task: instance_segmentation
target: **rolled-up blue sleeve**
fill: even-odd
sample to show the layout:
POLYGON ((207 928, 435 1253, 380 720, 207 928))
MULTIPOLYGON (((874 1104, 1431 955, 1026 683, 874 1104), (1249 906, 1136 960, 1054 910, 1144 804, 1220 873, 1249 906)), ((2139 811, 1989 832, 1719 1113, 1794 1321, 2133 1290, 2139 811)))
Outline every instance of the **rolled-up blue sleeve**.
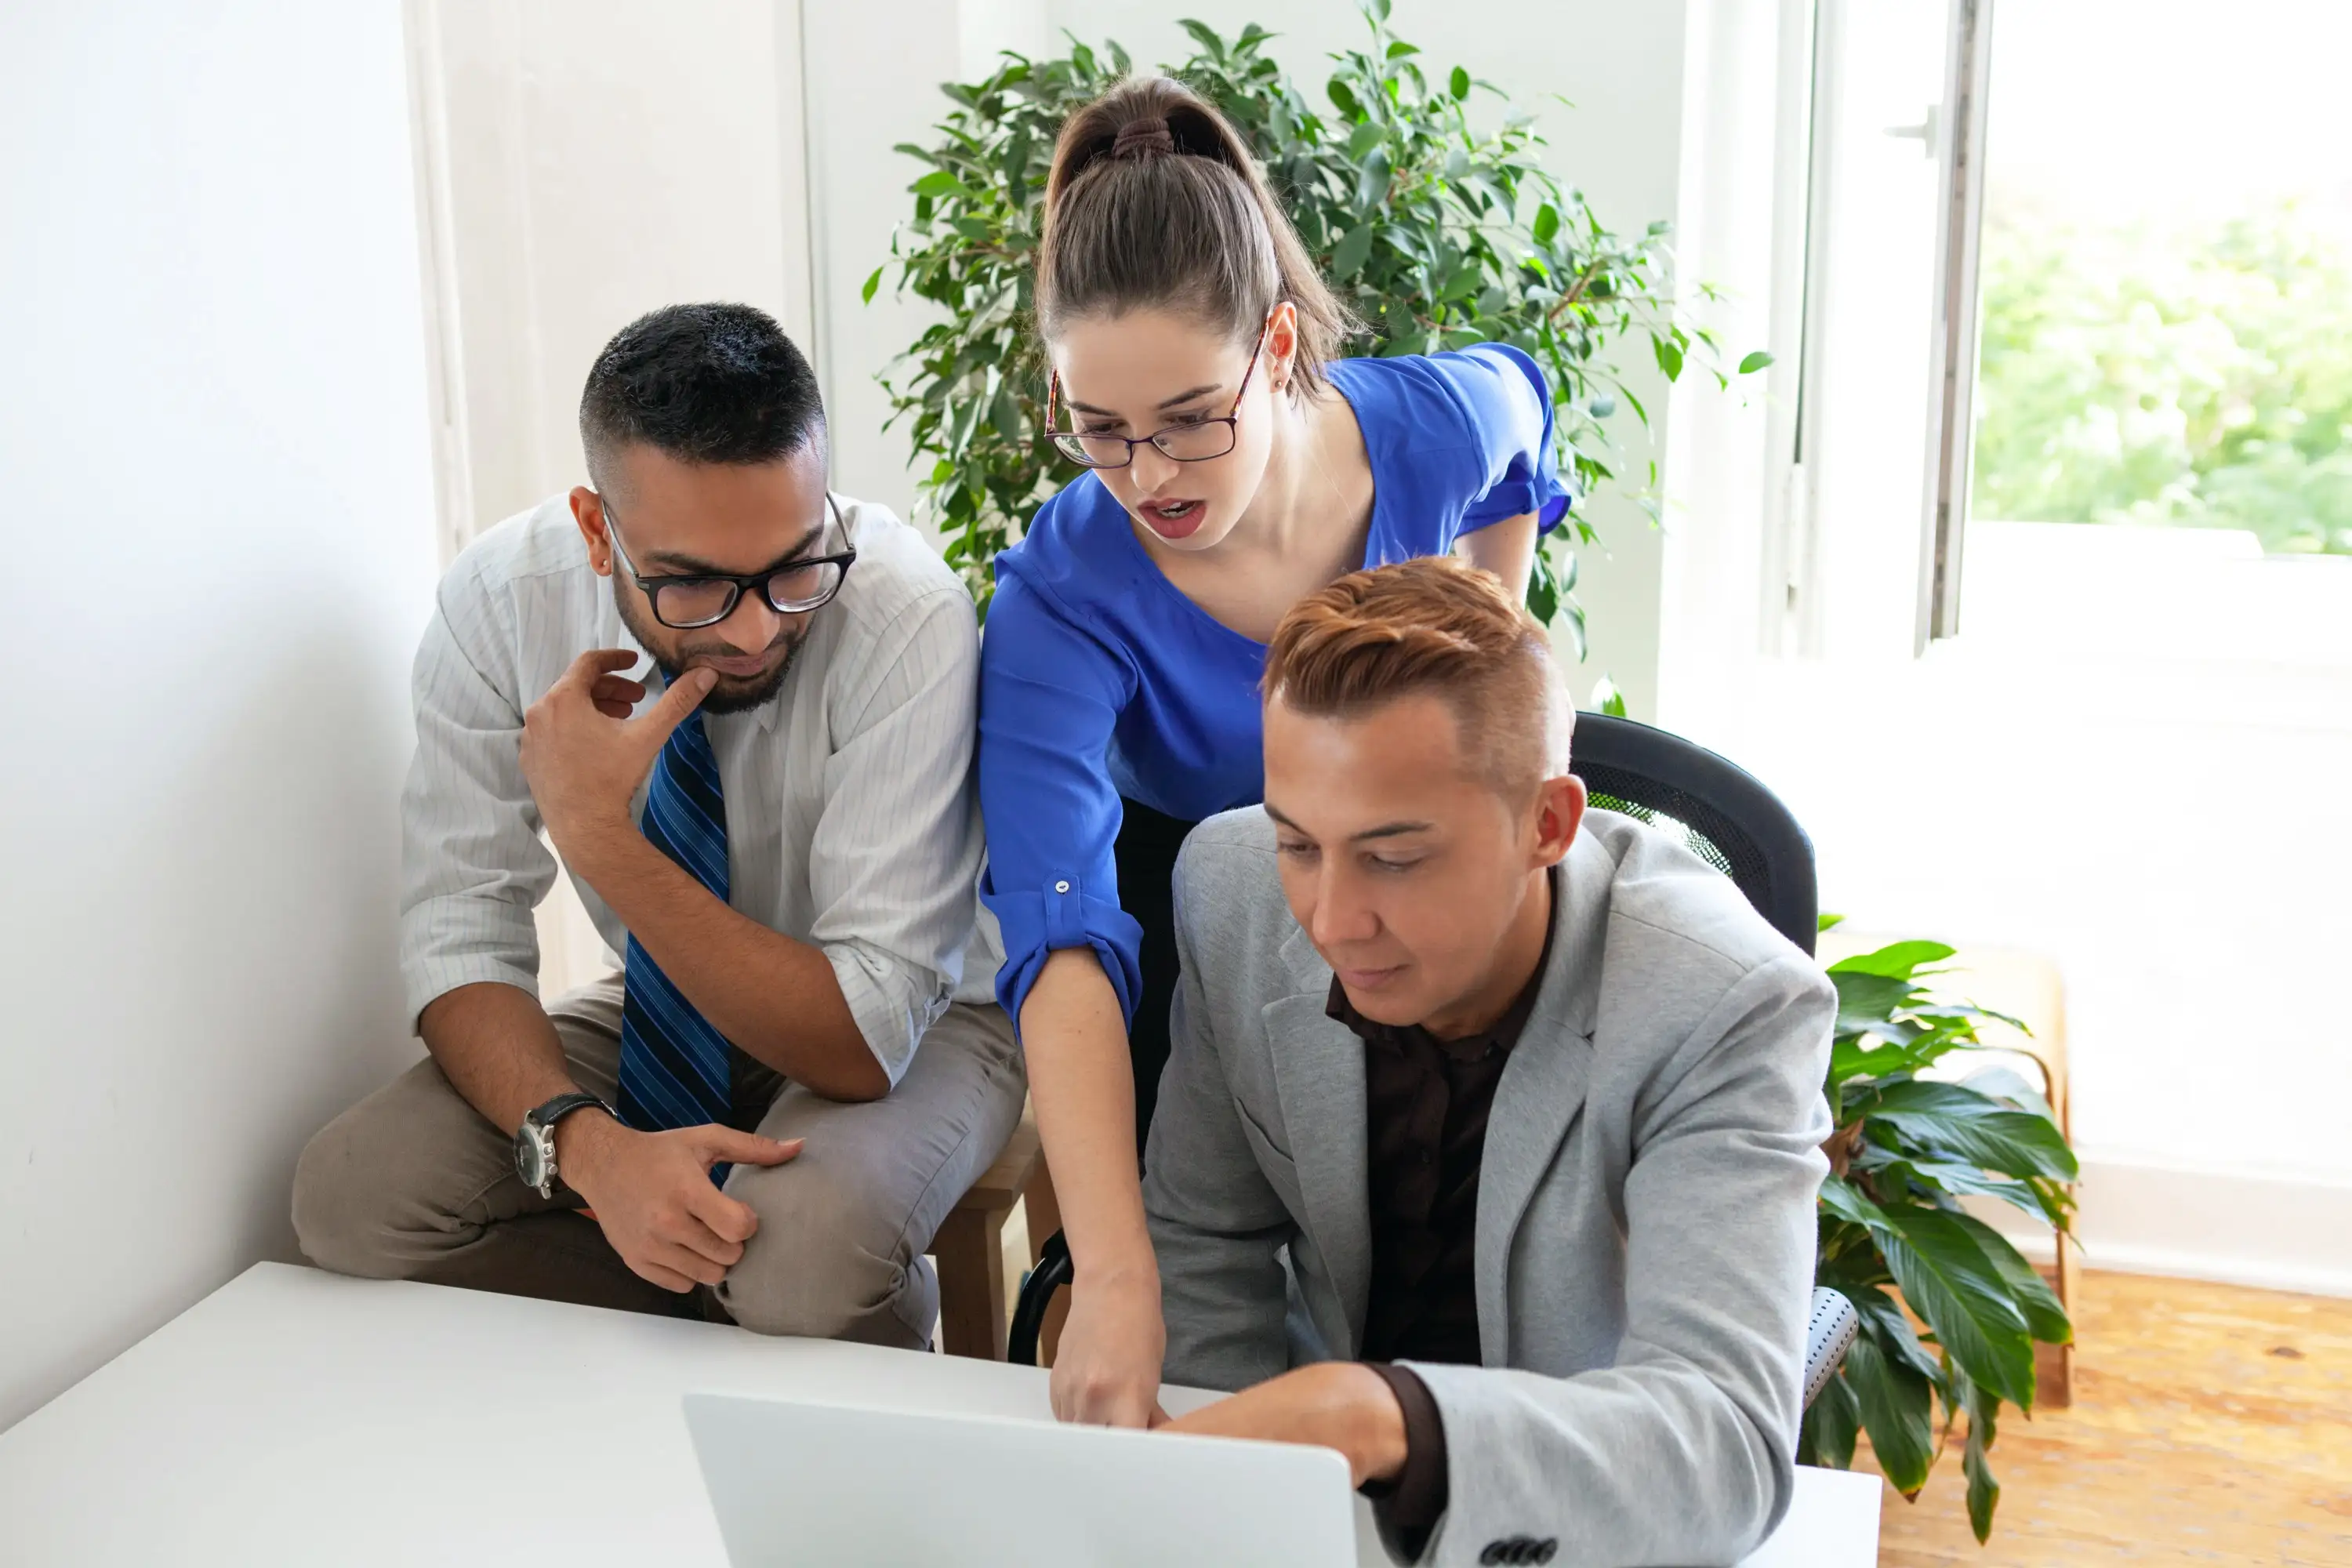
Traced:
POLYGON ((1014 560, 999 557, 998 589, 991 605, 982 649, 978 770, 988 853, 981 896, 1000 924, 1005 956, 997 979, 997 998, 1018 1029, 1022 1005, 1051 952, 1091 946, 1117 993, 1130 1026, 1140 994, 1140 925, 1120 907, 1114 855, 1123 806, 1108 770, 1108 752, 1115 723, 1134 689, 1131 668, 1112 648, 1068 617, 1049 594, 1024 580, 1014 560))
POLYGON ((1575 499, 1574 489, 1559 475, 1554 437, 1554 409, 1548 382, 1532 358, 1517 348, 1499 343, 1486 343, 1433 357, 1459 402, 1469 426, 1469 448, 1483 465, 1483 473, 1471 476, 1477 493, 1464 513, 1458 531, 1466 534, 1508 518, 1534 514, 1540 531, 1549 531, 1568 513, 1575 499))

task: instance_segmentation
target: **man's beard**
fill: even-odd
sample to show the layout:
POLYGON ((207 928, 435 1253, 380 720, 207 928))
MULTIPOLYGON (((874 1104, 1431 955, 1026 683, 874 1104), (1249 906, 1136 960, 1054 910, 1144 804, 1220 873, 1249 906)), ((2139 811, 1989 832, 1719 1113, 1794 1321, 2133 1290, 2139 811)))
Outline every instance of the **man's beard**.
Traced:
MULTIPOLYGON (((784 633, 785 655, 771 672, 748 679, 719 674, 718 682, 698 705, 698 711, 723 716, 757 708, 775 699, 808 632, 805 620, 798 629, 784 633)), ((614 574, 614 602, 626 629, 647 652, 668 682, 675 682, 688 666, 665 654, 660 638, 667 629, 642 618, 621 584, 620 574, 614 574)), ((688 647, 679 649, 679 658, 688 660, 702 652, 726 658, 740 657, 740 651, 723 643, 704 647, 688 647)), ((671 631, 668 635, 690 637, 694 634, 671 631)))

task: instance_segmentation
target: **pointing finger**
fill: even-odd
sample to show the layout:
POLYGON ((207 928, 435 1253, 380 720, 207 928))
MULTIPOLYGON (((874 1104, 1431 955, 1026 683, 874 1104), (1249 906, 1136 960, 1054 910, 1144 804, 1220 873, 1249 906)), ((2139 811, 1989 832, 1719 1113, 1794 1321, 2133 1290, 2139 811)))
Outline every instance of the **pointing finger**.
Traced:
POLYGON ((714 1124, 705 1129, 702 1152, 713 1162, 723 1160, 730 1163, 776 1165, 795 1158, 803 1146, 804 1139, 779 1141, 714 1124))
POLYGON ((646 727, 651 739, 657 743, 666 742, 669 735, 701 702, 717 682, 718 675, 705 667, 690 669, 668 686, 658 703, 636 722, 646 727))

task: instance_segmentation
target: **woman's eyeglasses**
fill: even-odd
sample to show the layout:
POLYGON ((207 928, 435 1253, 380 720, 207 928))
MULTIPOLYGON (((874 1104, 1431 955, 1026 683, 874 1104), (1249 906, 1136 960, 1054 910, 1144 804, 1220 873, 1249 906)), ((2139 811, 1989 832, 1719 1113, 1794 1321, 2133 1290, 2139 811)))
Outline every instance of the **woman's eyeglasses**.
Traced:
POLYGON ((1050 376, 1046 422, 1047 439, 1068 459, 1088 468, 1111 469, 1130 466, 1136 447, 1148 442, 1167 457, 1180 462, 1203 461, 1228 455, 1237 444, 1238 409, 1263 351, 1272 316, 1263 329, 1227 416, 1183 421, 1139 438, 1053 429, 1058 400, 1058 372, 1050 376))
MULTIPOLYGON (((803 615, 821 607, 837 595, 857 554, 854 547, 845 547, 839 553, 802 559, 751 575, 696 574, 645 575, 638 574, 624 547, 607 499, 600 497, 607 531, 620 563, 638 587, 646 593, 656 622, 672 629, 697 629, 719 624, 731 616, 745 590, 756 590, 778 615, 803 615)), ((825 500, 835 532, 846 534, 830 492, 825 500)))

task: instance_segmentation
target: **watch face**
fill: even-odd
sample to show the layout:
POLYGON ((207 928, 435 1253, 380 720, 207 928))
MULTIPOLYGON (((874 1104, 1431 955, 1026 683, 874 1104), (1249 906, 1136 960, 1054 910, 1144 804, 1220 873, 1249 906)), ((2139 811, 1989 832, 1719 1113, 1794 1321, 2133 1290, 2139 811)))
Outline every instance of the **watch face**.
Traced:
POLYGON ((547 1152, 541 1141, 548 1135, 541 1130, 527 1123, 518 1133, 515 1146, 518 1174, 526 1185, 536 1189, 546 1183, 547 1152))

